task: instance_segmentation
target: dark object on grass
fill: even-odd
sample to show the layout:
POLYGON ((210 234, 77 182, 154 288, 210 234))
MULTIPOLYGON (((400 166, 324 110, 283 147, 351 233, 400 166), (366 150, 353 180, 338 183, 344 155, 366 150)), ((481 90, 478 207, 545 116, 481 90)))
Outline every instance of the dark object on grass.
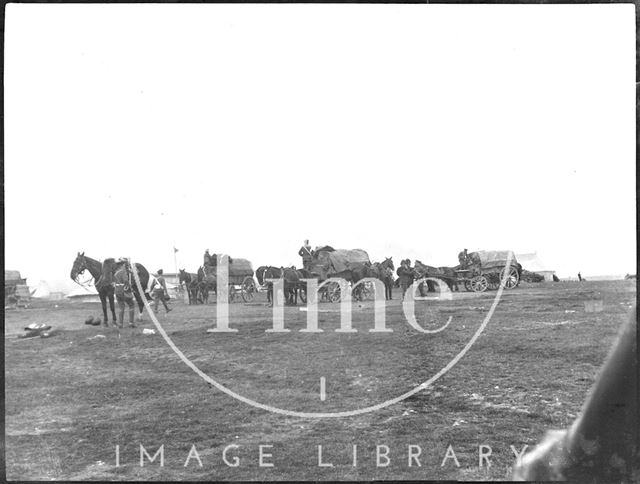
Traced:
POLYGON ((52 327, 43 323, 37 324, 39 323, 34 323, 24 328, 25 332, 24 334, 19 336, 19 338, 26 338, 38 336, 45 332, 48 332, 52 327))
POLYGON ((522 269, 521 279, 527 282, 532 283, 536 283, 543 282, 544 280, 544 276, 540 274, 526 270, 522 269))
POLYGON ((96 317, 91 324, 94 326, 98 326, 101 325, 101 321, 99 317, 96 317))
POLYGON ((92 316, 90 317, 85 320, 85 324, 89 325, 93 325, 94 323, 94 319, 92 316))
POLYGON ((554 273, 553 276, 553 282, 560 282, 560 280, 554 273))

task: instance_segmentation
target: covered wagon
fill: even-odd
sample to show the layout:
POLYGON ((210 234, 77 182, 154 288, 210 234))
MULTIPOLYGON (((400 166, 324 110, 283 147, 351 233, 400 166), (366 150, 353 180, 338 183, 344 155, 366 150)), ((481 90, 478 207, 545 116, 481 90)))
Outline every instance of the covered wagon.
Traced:
MULTIPOLYGON (((255 295, 256 289, 255 282, 253 278, 254 272, 252 268, 251 262, 246 259, 229 257, 228 281, 229 285, 229 301, 231 302, 240 297, 246 302, 253 300, 255 295)), ((207 264, 202 267, 205 277, 211 281, 215 281, 217 277, 217 269, 216 264, 207 264)), ((215 253, 211 261, 216 261, 215 253)))
MULTIPOLYGON (((320 283, 332 277, 341 277, 350 281, 353 272, 362 269, 365 264, 370 264, 371 262, 367 252, 361 249, 335 249, 330 246, 324 246, 315 250, 310 266, 310 272, 318 277, 320 283)), ((340 287, 338 283, 333 282, 326 285, 321 289, 320 294, 323 299, 335 302, 340 301, 340 287)), ((303 301, 307 298, 303 296, 303 301)))
POLYGON ((469 253, 469 257, 470 263, 467 267, 456 270, 457 279, 463 282, 466 289, 478 292, 483 292, 488 289, 497 289, 504 278, 504 288, 509 289, 517 287, 520 283, 522 272, 522 266, 518 263, 515 255, 513 251, 503 250, 499 251, 478 251, 469 253))

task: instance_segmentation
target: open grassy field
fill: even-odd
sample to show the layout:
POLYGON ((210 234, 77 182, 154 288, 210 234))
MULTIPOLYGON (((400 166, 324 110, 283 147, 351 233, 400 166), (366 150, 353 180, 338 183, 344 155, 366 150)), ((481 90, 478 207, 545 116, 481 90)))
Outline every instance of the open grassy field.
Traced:
MULTIPOLYGON (((324 419, 282 416, 244 404, 210 386, 180 360, 160 335, 142 335, 142 329, 154 327, 147 314, 135 330, 84 326, 86 317, 100 314, 100 305, 59 302, 35 302, 30 309, 5 312, 5 382, 6 466, 8 479, 205 480, 446 479, 507 480, 515 457, 510 445, 519 451, 526 445, 533 446, 548 429, 565 427, 575 418, 617 332, 636 299, 636 281, 525 284, 506 292, 483 333, 462 359, 431 386, 388 408, 356 416, 324 419), (33 322, 50 324, 61 331, 51 338, 16 339, 24 326, 33 322), (152 457, 163 444, 164 467, 157 460, 140 467, 140 444, 152 457), (585 312, 585 300, 602 299, 603 312, 585 312), (485 460, 479 466, 479 452, 492 454, 485 460), (116 445, 119 449, 119 463, 116 467, 116 445), (318 446, 322 446, 322 466, 318 446)), ((452 300, 419 302, 416 310, 421 326, 434 330, 451 317, 451 324, 440 333, 421 334, 406 323, 397 291, 385 309, 389 333, 373 333, 372 302, 354 304, 353 325, 358 333, 335 333, 339 325, 339 304, 320 304, 319 325, 323 333, 304 333, 306 313, 298 308, 285 307, 285 324, 290 333, 266 333, 273 319, 261 293, 252 304, 232 304, 229 318, 237 333, 206 333, 215 324, 216 306, 189 306, 174 301, 174 311, 158 318, 176 346, 207 375, 243 396, 271 406, 303 412, 334 412, 366 407, 400 395, 433 376, 462 349, 482 323, 497 293, 456 293, 452 300), (326 398, 321 399, 321 377, 326 385, 326 398)))

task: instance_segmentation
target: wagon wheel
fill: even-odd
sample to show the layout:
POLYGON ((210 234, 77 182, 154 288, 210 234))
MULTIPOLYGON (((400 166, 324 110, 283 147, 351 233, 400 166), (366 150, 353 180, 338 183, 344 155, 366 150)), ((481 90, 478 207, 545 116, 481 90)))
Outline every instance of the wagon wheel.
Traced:
POLYGON ((236 290, 234 285, 229 285, 228 292, 228 300, 230 303, 233 302, 236 296, 236 290))
POLYGON ((329 288, 326 284, 322 289, 322 301, 327 302, 331 301, 330 300, 330 293, 329 288))
POLYGON ((519 285, 520 277, 518 271, 516 267, 510 266, 511 267, 506 267, 502 270, 501 275, 501 281, 505 278, 504 284, 505 289, 511 289, 519 285))
POLYGON ((369 282, 366 282, 361 285, 360 298, 361 301, 369 300, 373 298, 375 293, 375 288, 373 287, 373 283, 369 282))
POLYGON ((328 298, 330 302, 340 302, 341 298, 340 286, 337 282, 333 282, 329 284, 327 288, 327 292, 328 298))
POLYGON ((473 278, 472 277, 471 283, 472 289, 476 292, 483 292, 487 290, 488 285, 488 281, 486 277, 482 275, 480 275, 473 278))
POLYGON ((246 276, 242 283, 242 289, 241 293, 242 297, 245 302, 253 301, 256 289, 255 287, 255 283, 252 277, 246 276))
POLYGON ((307 291, 306 284, 302 283, 299 287, 299 296, 302 302, 305 303, 307 302, 307 291))
POLYGON ((464 286, 466 291, 471 291, 473 290, 472 285, 470 280, 465 279, 464 282, 464 286))

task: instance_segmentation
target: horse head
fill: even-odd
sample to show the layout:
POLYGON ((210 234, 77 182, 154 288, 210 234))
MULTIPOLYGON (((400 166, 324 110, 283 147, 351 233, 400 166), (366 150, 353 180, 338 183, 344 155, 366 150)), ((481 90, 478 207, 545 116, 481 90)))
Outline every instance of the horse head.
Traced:
POLYGON ((263 286, 264 274, 266 268, 265 266, 260 266, 256 269, 255 274, 259 284, 259 285, 263 286))
POLYGON ((86 259, 83 251, 82 253, 78 252, 77 256, 73 264, 70 275, 71 279, 75 282, 79 282, 77 280, 78 276, 84 272, 87 268, 87 264, 86 259))
POLYGON ((179 269, 179 283, 181 284, 184 282, 189 283, 191 278, 185 269, 179 269))
POLYGON ((385 260, 381 263, 382 267, 392 269, 390 270, 395 270, 394 264, 392 260, 392 257, 385 257, 385 260))

